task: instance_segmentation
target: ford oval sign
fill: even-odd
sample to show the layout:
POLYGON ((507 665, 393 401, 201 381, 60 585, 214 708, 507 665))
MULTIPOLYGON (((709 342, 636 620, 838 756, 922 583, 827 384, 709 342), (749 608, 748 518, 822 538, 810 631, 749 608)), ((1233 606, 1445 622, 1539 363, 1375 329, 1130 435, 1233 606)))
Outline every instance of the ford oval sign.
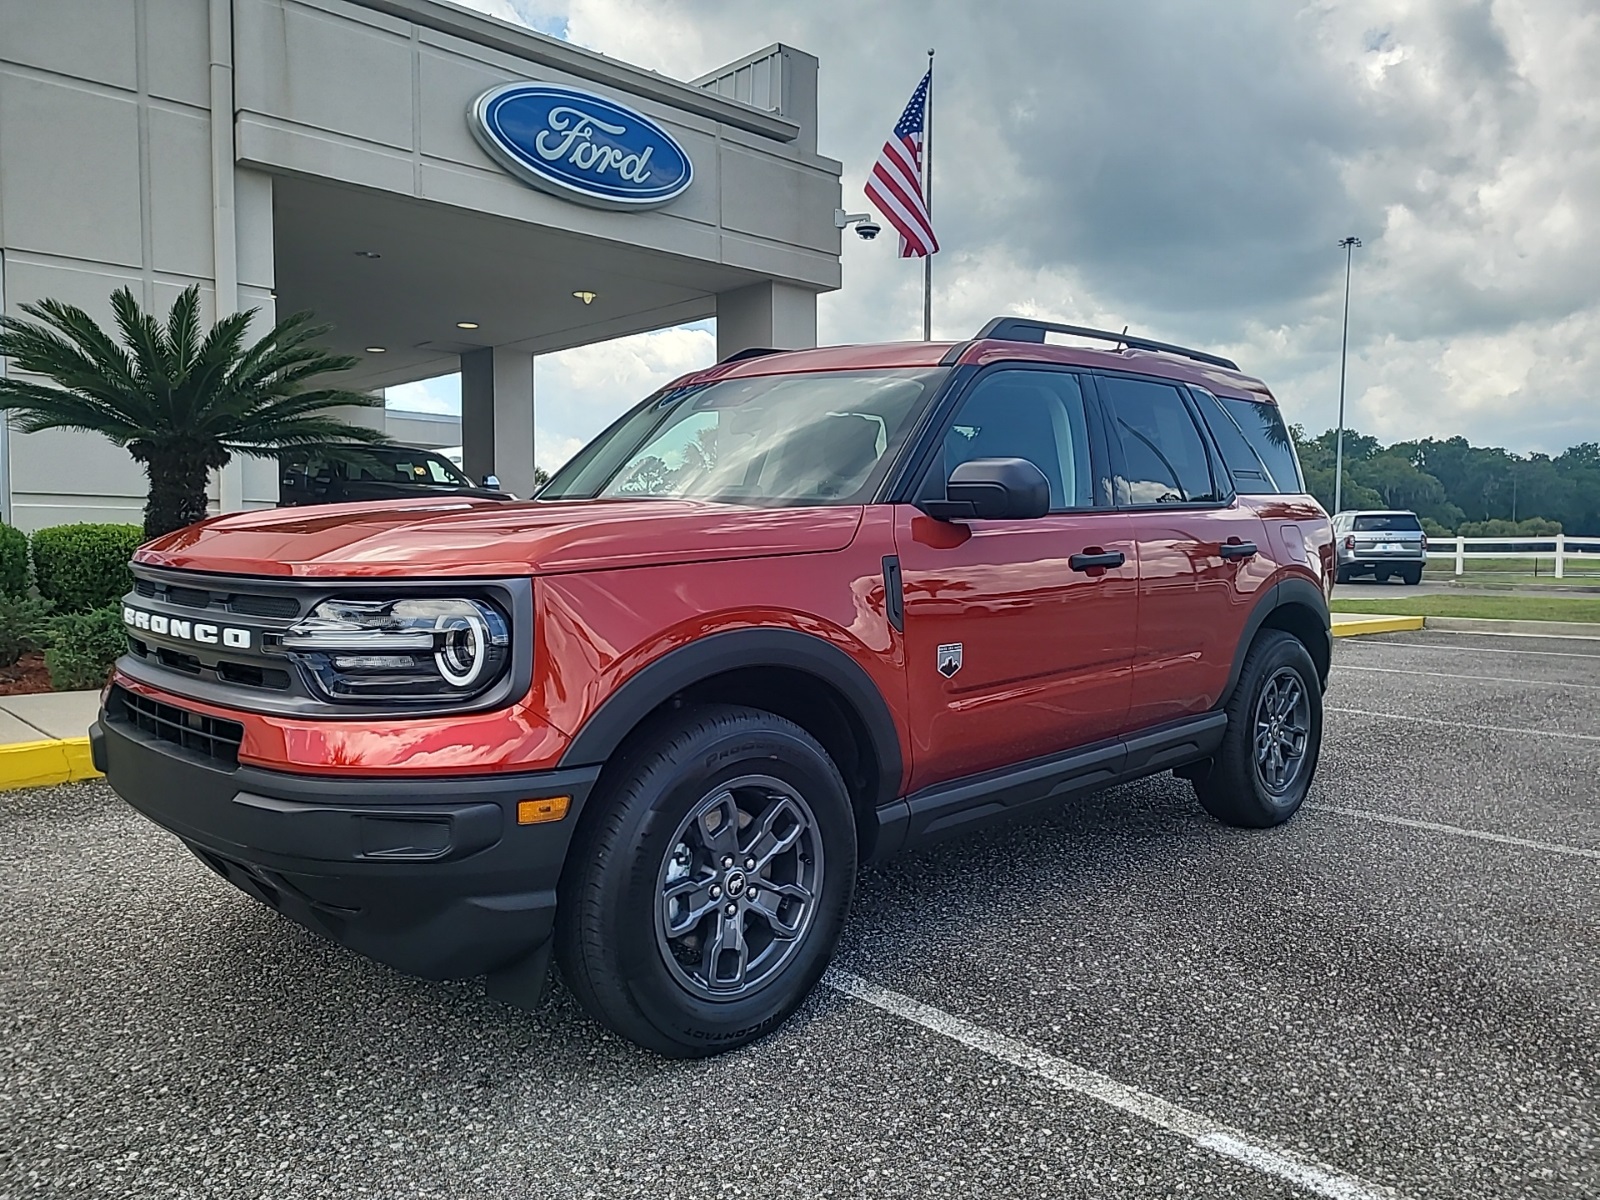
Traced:
POLYGON ((515 83, 496 87, 479 96, 470 110, 470 128, 484 148, 511 173, 533 186, 569 199, 603 208, 642 209, 662 205, 682 194, 692 183, 693 165, 681 145, 654 121, 629 108, 595 94, 561 84, 515 83))

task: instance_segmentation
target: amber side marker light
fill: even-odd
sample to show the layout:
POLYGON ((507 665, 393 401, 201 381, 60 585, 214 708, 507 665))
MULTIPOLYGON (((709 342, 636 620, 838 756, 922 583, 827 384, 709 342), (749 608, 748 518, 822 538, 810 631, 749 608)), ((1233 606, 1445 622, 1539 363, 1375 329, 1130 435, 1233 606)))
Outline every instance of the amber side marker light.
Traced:
POLYGON ((570 807, 570 796, 558 796, 548 798, 525 800, 518 802, 517 819, 519 825, 526 825, 558 821, 565 817, 570 807))

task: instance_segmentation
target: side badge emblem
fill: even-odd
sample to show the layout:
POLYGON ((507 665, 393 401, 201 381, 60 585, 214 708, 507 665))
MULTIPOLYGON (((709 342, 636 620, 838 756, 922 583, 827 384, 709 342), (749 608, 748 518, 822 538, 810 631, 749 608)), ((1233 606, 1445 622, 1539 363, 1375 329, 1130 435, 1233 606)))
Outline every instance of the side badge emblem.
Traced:
POLYGON ((961 669, 963 658, 963 643, 952 643, 937 646, 937 671, 947 679, 952 677, 961 669))

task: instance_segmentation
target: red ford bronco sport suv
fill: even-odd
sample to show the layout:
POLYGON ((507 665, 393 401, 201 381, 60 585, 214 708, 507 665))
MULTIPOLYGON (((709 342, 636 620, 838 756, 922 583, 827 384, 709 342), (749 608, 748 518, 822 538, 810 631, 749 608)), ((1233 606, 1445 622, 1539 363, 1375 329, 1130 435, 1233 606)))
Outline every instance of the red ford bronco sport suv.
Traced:
POLYGON ((92 736, 95 760, 117 792, 242 891, 351 949, 428 979, 486 976, 489 993, 526 1007, 538 1003, 552 950, 583 1007, 615 1031, 667 1056, 698 1056, 741 1045, 775 1028, 801 1003, 831 959, 860 864, 1111 784, 1170 769, 1191 781, 1205 810, 1229 824, 1261 828, 1287 820, 1304 798, 1316 766, 1331 649, 1327 595, 1335 569, 1329 519, 1305 491, 1290 440, 1268 389, 1222 357, 1121 335, 1002 317, 971 341, 746 352, 673 383, 619 418, 526 503, 444 498, 229 514, 142 547, 124 609, 129 639, 92 736), (1106 350, 1046 344, 1046 332, 1116 343, 1106 350))

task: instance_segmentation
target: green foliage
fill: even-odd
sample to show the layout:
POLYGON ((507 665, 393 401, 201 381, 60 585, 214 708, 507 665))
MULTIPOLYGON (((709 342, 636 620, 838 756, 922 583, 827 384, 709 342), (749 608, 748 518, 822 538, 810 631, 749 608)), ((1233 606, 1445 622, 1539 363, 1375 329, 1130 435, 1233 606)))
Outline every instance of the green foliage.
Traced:
POLYGON ((1552 537, 1563 532, 1560 522, 1536 517, 1515 522, 1502 519, 1495 519, 1479 522, 1462 522, 1455 531, 1462 537, 1552 537))
POLYGON ((37 531, 32 540, 35 583, 40 594, 64 612, 77 612, 114 604, 134 587, 129 565, 133 552, 143 539, 141 528, 135 525, 86 523, 53 527, 37 531))
POLYGON ((28 537, 21 531, 9 525, 0 525, 0 597, 24 597, 28 589, 28 537))
POLYGON ((128 645, 119 604, 59 616, 49 623, 50 644, 44 657, 53 689, 59 691, 96 689, 105 683, 117 658, 124 652, 128 645))
POLYGON ((40 599, 0 596, 0 666, 12 666, 26 653, 38 650, 48 643, 49 632, 49 619, 54 606, 48 601, 40 599))
MULTIPOLYGON (((1417 512, 1430 536, 1449 536, 1460 529, 1464 536, 1547 536, 1561 530, 1576 536, 1600 536, 1600 443, 1582 443, 1555 457, 1538 453, 1521 456, 1496 447, 1473 447, 1462 437, 1401 442, 1385 447, 1376 439, 1347 428, 1345 435, 1344 508, 1404 508, 1417 512), (1492 535, 1465 532, 1485 527, 1484 522, 1498 522, 1492 535), (1542 524, 1525 525, 1531 517, 1542 524)), ((1332 512, 1336 432, 1332 430, 1311 438, 1302 427, 1290 428, 1312 493, 1332 512)))
POLYGON ((323 377, 356 366, 358 358, 328 353, 312 344, 329 331, 303 312, 283 319, 251 346, 244 341, 256 310, 225 317, 201 335, 199 286, 190 286, 175 300, 164 325, 141 309, 129 288, 118 289, 110 298, 120 343, 81 309, 52 299, 20 306, 34 321, 0 315, 0 356, 11 358, 17 373, 0 379, 0 410, 11 410, 15 426, 27 432, 61 428, 99 433, 125 449, 143 466, 150 481, 144 531, 153 538, 205 517, 208 476, 238 454, 269 457, 282 448, 337 442, 384 443, 387 435, 329 414, 339 406, 376 407, 383 402, 373 395, 320 386, 323 377), (54 386, 32 382, 26 375, 47 377, 54 386))

